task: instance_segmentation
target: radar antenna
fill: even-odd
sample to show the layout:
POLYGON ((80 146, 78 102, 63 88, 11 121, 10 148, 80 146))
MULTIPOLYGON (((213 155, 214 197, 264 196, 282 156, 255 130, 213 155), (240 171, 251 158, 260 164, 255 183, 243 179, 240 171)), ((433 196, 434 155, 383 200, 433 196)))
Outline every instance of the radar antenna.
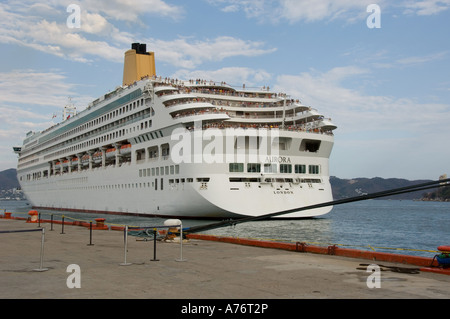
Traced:
POLYGON ((76 115, 77 114, 76 107, 72 102, 72 101, 71 97, 68 97, 68 104, 64 107, 63 114, 63 121, 68 119, 72 116, 76 115))

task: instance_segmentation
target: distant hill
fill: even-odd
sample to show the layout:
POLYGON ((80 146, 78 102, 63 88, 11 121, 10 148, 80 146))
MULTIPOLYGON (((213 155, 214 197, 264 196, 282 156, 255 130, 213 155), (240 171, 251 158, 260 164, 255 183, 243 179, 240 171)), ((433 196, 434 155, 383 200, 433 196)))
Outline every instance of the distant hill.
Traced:
POLYGON ((18 184, 16 169, 6 169, 8 170, 1 171, 0 174, 0 190, 6 190, 20 187, 19 182, 18 184))
MULTIPOLYGON (((333 196, 335 200, 354 197, 359 195, 377 193, 375 192, 385 191, 397 188, 411 186, 431 181, 432 180, 416 180, 412 181, 404 179, 393 178, 385 179, 377 177, 375 178, 364 178, 342 179, 332 176, 331 175, 330 180, 333 192, 333 196)), ((387 199, 422 199, 426 191, 417 191, 415 192, 407 193, 383 198, 387 199)))

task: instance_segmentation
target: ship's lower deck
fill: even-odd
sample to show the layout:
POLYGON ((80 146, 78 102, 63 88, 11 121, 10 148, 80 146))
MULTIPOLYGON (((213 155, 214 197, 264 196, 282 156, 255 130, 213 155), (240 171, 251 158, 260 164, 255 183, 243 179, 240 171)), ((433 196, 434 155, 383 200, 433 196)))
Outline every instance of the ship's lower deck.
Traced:
MULTIPOLYGON (((92 157, 88 166, 81 162, 68 168, 53 166, 45 169, 49 174, 28 174, 39 178, 28 180, 23 178, 20 184, 32 206, 52 209, 127 214, 190 218, 238 218, 244 216, 259 216, 273 213, 298 209, 303 207, 332 201, 332 193, 329 181, 328 159, 332 146, 332 136, 322 136, 320 141, 315 134, 301 134, 291 132, 277 137, 275 144, 269 141, 270 146, 276 145, 276 153, 267 151, 259 141, 253 149, 244 136, 243 145, 232 139, 231 148, 232 159, 228 158, 231 152, 211 151, 211 144, 205 143, 200 146, 200 160, 196 155, 194 142, 185 144, 192 147, 192 155, 182 143, 183 139, 174 139, 173 134, 154 140, 144 141, 130 146, 128 150, 130 155, 129 160, 117 153, 108 160, 107 153, 100 155, 96 165, 96 156, 92 157), (313 149, 304 149, 305 141, 321 147, 313 149), (262 151, 264 148, 264 153, 254 156, 253 151, 262 151), (234 154, 240 152, 241 145, 243 154, 234 154), (193 157, 186 157, 187 153, 193 157), (282 146, 281 141, 287 144, 282 146)), ((321 215, 331 211, 331 206, 317 209, 300 211, 279 216, 286 218, 301 218, 321 215)), ((195 138, 195 132, 189 132, 186 136, 195 138)), ((228 140, 224 137, 223 142, 219 145, 226 145, 228 140)))
MULTIPOLYGON (((245 216, 256 216, 303 207, 332 200, 331 189, 328 179, 320 178, 311 179, 270 177, 270 176, 248 178, 230 177, 230 174, 203 174, 198 177, 189 177, 183 174, 170 176, 170 166, 168 166, 169 176, 138 176, 143 171, 129 165, 125 167, 100 169, 56 176, 38 184, 25 186, 27 196, 33 206, 52 209, 83 211, 91 211, 120 214, 135 214, 192 218, 233 218, 245 216)), ((328 212, 331 208, 322 208, 281 216, 294 218, 317 216, 328 212)))

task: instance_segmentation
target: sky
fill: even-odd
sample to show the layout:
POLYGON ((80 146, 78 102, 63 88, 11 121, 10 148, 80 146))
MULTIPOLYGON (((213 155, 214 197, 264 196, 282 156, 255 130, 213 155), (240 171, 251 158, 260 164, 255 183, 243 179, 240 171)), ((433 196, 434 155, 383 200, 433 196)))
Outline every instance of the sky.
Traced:
POLYGON ((63 109, 70 97, 79 112, 85 109, 88 103, 122 84, 123 55, 133 42, 147 43, 147 51, 155 51, 156 71, 159 76, 186 80, 198 78, 226 82, 237 87, 269 87, 276 92, 285 92, 302 103, 317 109, 336 124, 334 148, 330 160, 330 175, 348 179, 362 177, 402 178, 411 180, 436 178, 450 171, 450 0, 368 0, 149 0, 51 0, 47 1, 3 0, 0 4, 0 152, 0 170, 17 167, 17 157, 11 147, 22 145, 26 132, 43 130, 61 120, 63 109))

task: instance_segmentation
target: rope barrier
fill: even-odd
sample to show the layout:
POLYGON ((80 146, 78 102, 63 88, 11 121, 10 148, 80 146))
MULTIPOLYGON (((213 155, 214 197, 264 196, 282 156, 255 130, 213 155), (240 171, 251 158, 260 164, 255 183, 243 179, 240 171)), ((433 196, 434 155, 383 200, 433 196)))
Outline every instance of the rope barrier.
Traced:
MULTIPOLYGON (((132 226, 128 225, 116 224, 114 225, 124 227, 124 262, 120 265, 131 265, 127 262, 126 257, 128 241, 128 234, 137 237, 149 237, 153 236, 154 244, 154 256, 153 261, 157 261, 156 256, 156 240, 159 239, 165 238, 165 236, 157 236, 158 232, 155 230, 162 228, 175 228, 179 226, 180 230, 175 232, 168 232, 168 234, 173 234, 180 233, 180 258, 174 259, 177 261, 187 261, 183 257, 183 226, 180 220, 180 224, 174 225, 141 226, 132 226), (150 234, 149 230, 153 230, 150 234), (136 230, 129 230, 134 229, 136 230)), ((65 215, 61 215, 62 221, 62 230, 61 234, 65 234, 64 233, 65 218, 75 221, 78 221, 88 223, 86 220, 70 217, 65 215)), ((44 228, 40 228, 36 229, 27 230, 5 231, 0 231, 0 233, 25 232, 36 231, 42 231, 44 237, 44 228)), ((92 221, 89 221, 90 239, 88 246, 93 246, 92 239, 92 221)), ((41 268, 35 271, 42 271, 47 270, 42 267, 42 257, 41 258, 41 268)), ((39 212, 39 219, 38 217, 39 227, 41 221, 47 222, 41 219, 41 215, 39 212)), ((42 239, 42 250, 41 257, 43 254, 43 247, 44 239, 42 239)), ((51 221, 53 227, 53 214, 47 214, 52 216, 51 221)), ((25 214, 27 213, 16 212, 14 214, 25 214)))
POLYGON ((40 267, 37 269, 32 269, 35 271, 41 272, 49 270, 47 268, 43 268, 43 258, 44 252, 45 232, 45 228, 40 228, 38 229, 16 230, 0 231, 0 233, 15 233, 28 232, 41 231, 42 234, 41 239, 40 259, 40 267))
POLYGON ((12 230, 4 231, 0 231, 0 233, 13 233, 24 232, 28 232, 41 231, 42 230, 40 227, 39 229, 19 230, 12 230))

